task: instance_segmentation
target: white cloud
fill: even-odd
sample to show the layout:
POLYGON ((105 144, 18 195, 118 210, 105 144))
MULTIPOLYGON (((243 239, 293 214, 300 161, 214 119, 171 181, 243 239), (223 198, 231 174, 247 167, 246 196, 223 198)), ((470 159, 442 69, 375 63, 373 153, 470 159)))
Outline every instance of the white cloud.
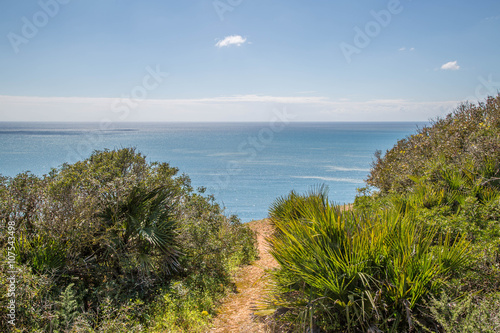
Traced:
POLYGON ((215 45, 215 46, 220 48, 222 47, 226 47, 231 45, 235 45, 240 46, 245 43, 247 39, 239 35, 233 35, 225 37, 223 40, 218 41, 215 45))
POLYGON ((335 166, 325 166, 325 169, 330 172, 338 172, 336 171, 345 172, 351 171, 364 172, 368 172, 371 170, 367 168, 345 167, 335 166))
POLYGON ((339 182, 344 182, 356 184, 362 184, 365 182, 361 179, 347 178, 332 177, 312 176, 292 176, 292 178, 301 179, 315 179, 324 181, 339 182))
POLYGON ((414 51, 415 49, 413 46, 411 49, 410 47, 410 51, 414 51))
POLYGON ((443 70, 459 70, 460 68, 460 67, 457 63, 457 61, 451 61, 442 65, 441 68, 443 70))
POLYGON ((404 47, 402 47, 398 50, 400 51, 404 51, 407 49, 404 47))
POLYGON ((206 98, 180 99, 147 99, 137 102, 137 106, 133 108, 126 107, 133 101, 111 98, 55 97, 13 96, 0 96, 0 120, 5 121, 97 121, 108 119, 113 122, 164 121, 267 121, 272 117, 274 108, 284 107, 296 116, 293 121, 423 121, 450 113, 458 105, 458 101, 419 102, 400 99, 385 99, 362 101, 356 101, 345 99, 335 100, 319 96, 304 96, 236 95, 206 98))

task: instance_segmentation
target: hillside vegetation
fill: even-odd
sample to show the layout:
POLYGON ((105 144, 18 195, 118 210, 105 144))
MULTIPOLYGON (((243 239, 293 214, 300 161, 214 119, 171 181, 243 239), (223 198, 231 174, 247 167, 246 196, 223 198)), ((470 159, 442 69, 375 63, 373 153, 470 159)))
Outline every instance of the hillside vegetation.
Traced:
MULTIPOLYGON (((295 192, 277 199, 268 211, 274 233, 268 238, 269 251, 280 267, 271 271, 272 289, 257 313, 266 317, 270 329, 285 332, 500 332, 500 94, 478 104, 463 104, 452 113, 398 142, 385 153, 377 152, 365 188, 360 189, 353 206, 345 207, 329 202, 327 187, 320 186, 303 195, 295 192)), ((10 265, 0 265, 0 331, 14 330, 9 323, 9 302, 15 299, 16 331, 24 332, 207 332, 221 298, 232 288, 231 275, 239 265, 251 262, 256 257, 255 234, 235 217, 226 217, 214 198, 192 188, 188 177, 165 163, 147 163, 144 156, 132 149, 94 152, 87 160, 63 166, 40 178, 25 172, 13 178, 0 177, 0 250, 5 261, 14 261, 17 272, 13 298, 10 265)))
POLYGON ((321 187, 302 195, 294 192, 276 200, 270 209, 270 218, 277 230, 270 240, 272 254, 281 267, 273 273, 276 286, 268 300, 268 308, 277 322, 293 331, 324 332, 500 332, 500 95, 477 105, 463 104, 452 113, 400 141, 384 154, 378 152, 367 181, 368 187, 360 189, 353 208, 347 209, 329 202, 326 189, 321 187))
POLYGON ((229 277, 235 268, 254 259, 256 255, 254 234, 235 217, 226 217, 212 197, 203 195, 203 188, 195 192, 187 175, 178 175, 178 170, 165 163, 147 163, 145 157, 131 148, 109 151, 96 151, 88 159, 72 164, 67 164, 43 177, 22 173, 13 178, 0 178, 0 248, 3 258, 15 258, 16 271, 15 296, 8 298, 10 270, 4 263, 0 267, 0 331, 39 332, 205 332, 220 300, 233 287, 229 277), (15 299, 15 326, 10 324, 8 303, 15 299))

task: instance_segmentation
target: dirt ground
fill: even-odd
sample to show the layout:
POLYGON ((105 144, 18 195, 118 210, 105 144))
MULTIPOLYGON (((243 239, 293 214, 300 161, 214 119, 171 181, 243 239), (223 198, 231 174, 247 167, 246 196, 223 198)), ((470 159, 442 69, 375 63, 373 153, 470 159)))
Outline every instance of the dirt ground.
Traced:
POLYGON ((265 238, 270 236, 273 230, 268 220, 265 219, 248 223, 249 227, 257 233, 257 237, 259 253, 259 259, 252 264, 241 268, 235 277, 235 281, 237 288, 237 293, 227 297, 219 311, 219 315, 215 318, 213 327, 210 332, 220 333, 227 332, 237 332, 250 333, 265 332, 265 325, 257 320, 254 314, 265 293, 267 287, 269 283, 269 279, 265 272, 266 269, 275 268, 277 264, 273 257, 268 253, 268 249, 265 238))

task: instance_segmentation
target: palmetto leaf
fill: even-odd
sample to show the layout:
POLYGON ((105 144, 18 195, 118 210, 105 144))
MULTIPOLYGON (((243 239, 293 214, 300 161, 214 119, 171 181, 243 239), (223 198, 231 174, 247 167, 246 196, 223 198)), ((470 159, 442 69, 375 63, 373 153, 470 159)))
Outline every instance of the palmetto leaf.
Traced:
POLYGON ((114 240, 109 243, 119 246, 133 256, 138 264, 138 268, 144 273, 153 269, 154 263, 161 259, 161 264, 174 269, 178 266, 179 251, 176 242, 177 226, 172 214, 173 206, 175 201, 173 193, 167 187, 160 187, 152 189, 136 187, 132 189, 125 201, 119 203, 114 207, 106 207, 100 216, 111 226, 114 240))
MULTIPOLYGON (((298 298, 303 297, 320 300, 321 307, 345 314, 348 325, 359 325, 372 315, 378 317, 390 308, 405 314, 409 325, 412 325, 411 312, 425 295, 438 289, 450 271, 459 269, 465 262, 468 244, 461 239, 452 243, 449 237, 436 242, 444 248, 437 256, 434 252, 437 232, 437 228, 425 228, 414 222, 413 213, 407 206, 383 209, 371 215, 363 214, 353 211, 344 211, 339 207, 328 202, 324 188, 321 187, 303 196, 293 192, 287 197, 277 200, 271 208, 270 215, 277 231, 269 241, 271 248, 270 252, 281 266, 280 274, 288 276, 289 281, 295 279, 295 283, 286 283, 285 290, 293 291, 298 298), (293 286, 301 286, 301 292, 297 292, 293 286)), ((298 306, 294 302, 298 299, 293 297, 288 306, 298 306)), ((370 327, 367 321, 363 326, 370 327)))

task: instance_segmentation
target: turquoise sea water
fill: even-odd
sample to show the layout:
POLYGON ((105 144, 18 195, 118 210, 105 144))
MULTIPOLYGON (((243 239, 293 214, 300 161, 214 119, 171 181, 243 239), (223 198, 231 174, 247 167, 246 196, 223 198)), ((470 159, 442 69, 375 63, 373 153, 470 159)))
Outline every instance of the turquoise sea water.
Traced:
POLYGON ((374 152, 378 149, 384 151, 425 123, 291 123, 285 124, 255 123, 114 123, 109 126, 93 123, 0 123, 0 174, 10 177, 27 170, 38 175, 42 175, 66 162, 72 163, 89 156, 94 149, 135 147, 151 161, 168 162, 190 176, 194 187, 203 186, 216 196, 217 201, 226 207, 226 214, 237 214, 244 221, 267 217, 267 209, 276 197, 288 194, 293 189, 301 192, 309 190, 313 185, 326 184, 330 190, 330 199, 339 203, 353 202, 358 187, 363 187, 373 159, 374 152))

